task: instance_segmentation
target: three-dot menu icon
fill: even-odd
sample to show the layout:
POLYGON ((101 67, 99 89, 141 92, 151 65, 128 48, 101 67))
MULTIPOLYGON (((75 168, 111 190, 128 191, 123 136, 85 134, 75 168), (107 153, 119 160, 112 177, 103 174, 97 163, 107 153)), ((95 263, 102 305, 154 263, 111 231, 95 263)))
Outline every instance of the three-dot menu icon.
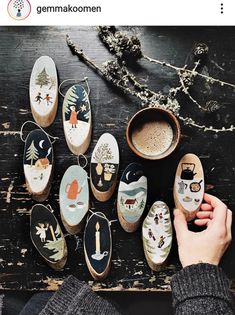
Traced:
POLYGON ((222 2, 220 5, 220 13, 223 14, 224 12, 224 6, 222 2))

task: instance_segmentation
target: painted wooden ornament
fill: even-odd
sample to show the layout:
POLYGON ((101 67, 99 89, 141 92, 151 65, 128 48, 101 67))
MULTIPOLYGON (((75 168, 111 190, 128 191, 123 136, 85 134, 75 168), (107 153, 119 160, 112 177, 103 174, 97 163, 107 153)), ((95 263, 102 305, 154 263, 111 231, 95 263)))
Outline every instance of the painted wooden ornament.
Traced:
POLYGON ((40 126, 45 127, 51 125, 55 118, 57 110, 58 104, 58 81, 56 67, 54 62, 49 56, 43 56, 36 60, 31 74, 30 83, 30 101, 32 114, 35 120, 40 126))
POLYGON ((174 185, 174 195, 175 207, 183 210, 186 216, 187 222, 195 218, 197 212, 200 208, 201 204, 203 200, 205 183, 204 182, 204 174, 202 165, 200 159, 194 154, 189 153, 183 156, 178 165, 176 172, 175 180, 174 185))
POLYGON ((30 132, 26 138, 23 159, 23 165, 26 182, 27 187, 30 194, 32 194, 32 198, 37 201, 45 201, 49 194, 51 186, 52 173, 53 167, 54 157, 52 144, 49 138, 45 132, 40 129, 37 129, 30 132))
POLYGON ((61 217, 64 225, 66 229, 70 234, 74 234, 79 233, 83 225, 83 220, 89 208, 89 193, 87 173, 82 167, 77 165, 73 165, 68 168, 63 177, 60 186, 60 190, 59 194, 61 217))
POLYGON ((148 214, 143 223, 142 230, 142 235, 144 251, 147 262, 151 269, 155 271, 161 270, 165 266, 167 258, 171 249, 172 243, 172 227, 169 208, 165 203, 161 201, 157 201, 151 207, 148 214))
POLYGON ((38 205, 33 206, 31 213, 30 226, 30 233, 31 239, 34 245, 40 254, 46 261, 50 267, 56 270, 62 269, 65 265, 67 260, 67 248, 65 240, 59 224, 56 218, 52 212, 48 208, 40 204, 36 204, 38 205))
POLYGON ((112 195, 115 189, 117 177, 119 166, 119 152, 118 145, 116 139, 112 135, 108 133, 104 133, 99 139, 93 151, 91 159, 90 175, 91 181, 91 188, 94 195, 99 201, 107 201, 112 195))
POLYGON ((88 95, 86 91, 83 86, 79 85, 73 85, 67 92, 64 99, 63 106, 63 123, 65 136, 67 144, 71 152, 77 155, 82 154, 86 152, 89 146, 91 139, 92 124, 91 123, 91 111, 89 99, 88 95))
POLYGON ((104 214, 100 212, 97 212, 92 214, 88 220, 85 228, 84 237, 84 249, 86 262, 89 270, 93 278, 97 280, 102 280, 107 277, 109 272, 111 263, 112 247, 112 239, 111 235, 110 224, 108 220, 104 214))
POLYGON ((118 193, 117 202, 117 206, 118 216, 120 223, 125 231, 130 232, 134 232, 138 227, 140 223, 140 219, 142 215, 145 208, 147 197, 147 179, 144 173, 142 165, 136 163, 132 163, 127 166, 122 175, 119 186, 118 193))

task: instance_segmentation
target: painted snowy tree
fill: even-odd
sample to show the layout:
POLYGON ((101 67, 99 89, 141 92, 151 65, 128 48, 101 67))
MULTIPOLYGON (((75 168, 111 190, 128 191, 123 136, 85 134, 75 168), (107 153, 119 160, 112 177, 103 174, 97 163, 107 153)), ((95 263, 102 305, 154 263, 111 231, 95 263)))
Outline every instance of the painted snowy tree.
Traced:
POLYGON ((68 114, 70 111, 70 106, 72 106, 72 105, 76 107, 77 107, 77 101, 79 97, 78 96, 76 93, 76 86, 73 86, 71 90, 71 92, 68 97, 67 102, 64 103, 64 108, 63 106, 64 113, 68 114))
POLYGON ((144 200, 141 200, 139 207, 140 209, 144 208, 145 204, 144 200))
POLYGON ((50 82, 50 78, 46 71, 45 67, 44 67, 41 73, 39 73, 36 80, 36 84, 41 86, 40 87, 41 89, 43 85, 48 85, 50 82))
POLYGON ((60 229, 58 224, 55 233, 56 237, 56 239, 52 241, 49 240, 44 246, 46 248, 52 251, 54 254, 49 257, 55 261, 57 261, 63 258, 64 252, 64 241, 62 237, 61 238, 61 234, 60 229))
POLYGON ((36 148, 34 144, 34 141, 32 141, 32 142, 28 149, 26 153, 26 159, 27 161, 31 161, 31 168, 33 164, 34 159, 35 160, 38 159, 39 154, 37 149, 36 148))
POLYGON ((56 86, 56 78, 50 78, 51 80, 50 81, 51 83, 49 89, 50 90, 54 87, 56 86))

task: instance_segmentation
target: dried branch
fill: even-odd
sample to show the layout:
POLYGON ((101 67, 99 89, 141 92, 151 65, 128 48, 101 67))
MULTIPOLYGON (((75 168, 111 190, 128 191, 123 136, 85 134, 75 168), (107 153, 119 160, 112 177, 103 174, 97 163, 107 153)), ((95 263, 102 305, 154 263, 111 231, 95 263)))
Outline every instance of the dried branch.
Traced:
MULTIPOLYGON (((67 34, 67 43, 73 53, 78 56, 80 60, 89 65, 100 75, 105 79, 121 90, 125 93, 137 97, 141 102, 141 106, 160 107, 172 111, 185 125, 192 126, 204 131, 223 132, 234 131, 235 127, 232 125, 228 128, 223 127, 219 129, 212 126, 201 125, 193 120, 192 118, 184 117, 179 114, 180 106, 176 98, 177 93, 183 91, 191 100, 195 104, 202 110, 206 111, 218 108, 218 104, 213 101, 207 103, 205 108, 198 103, 189 93, 189 88, 193 83, 194 79, 197 75, 201 77, 206 78, 208 82, 217 82, 221 84, 221 86, 226 85, 231 87, 235 87, 235 85, 206 76, 201 74, 196 70, 200 63, 199 59, 195 64, 192 70, 186 69, 186 65, 182 68, 154 59, 136 52, 140 47, 140 43, 134 37, 134 41, 129 42, 125 40, 125 49, 120 49, 119 52, 117 61, 112 60, 104 63, 102 67, 99 66, 94 62, 80 49, 74 44, 67 34), (147 85, 142 85, 131 72, 129 72, 125 65, 125 61, 121 61, 121 57, 125 54, 128 47, 132 47, 137 45, 139 48, 131 49, 132 54, 135 53, 136 58, 144 58, 151 62, 166 66, 175 70, 179 76, 180 86, 175 88, 171 88, 168 95, 165 95, 160 92, 155 92, 149 89, 147 85)), ((114 43, 114 49, 113 47, 112 38, 110 41, 106 41, 107 45, 116 51, 115 45, 117 45, 118 41, 114 43)))

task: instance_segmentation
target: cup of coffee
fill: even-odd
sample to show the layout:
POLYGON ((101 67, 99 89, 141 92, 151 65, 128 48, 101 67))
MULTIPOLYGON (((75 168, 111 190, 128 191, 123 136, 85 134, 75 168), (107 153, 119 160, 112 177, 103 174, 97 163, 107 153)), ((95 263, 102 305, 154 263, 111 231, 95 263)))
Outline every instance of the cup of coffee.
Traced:
POLYGON ((131 119, 128 124, 126 131, 126 138, 129 146, 134 153, 143 158, 151 160, 157 160, 162 159, 166 157, 172 153, 176 148, 179 142, 180 138, 180 125, 176 117, 169 111, 164 109, 152 107, 148 107, 137 112, 131 119))

